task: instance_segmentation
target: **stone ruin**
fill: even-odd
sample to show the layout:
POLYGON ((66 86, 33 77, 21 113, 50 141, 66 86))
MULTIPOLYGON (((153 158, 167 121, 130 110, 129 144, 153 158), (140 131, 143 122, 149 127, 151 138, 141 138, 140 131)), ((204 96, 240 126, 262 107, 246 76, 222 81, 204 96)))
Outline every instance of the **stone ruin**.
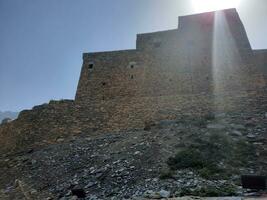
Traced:
POLYGON ((90 134, 111 131, 117 131, 144 128, 145 124, 157 121, 185 116, 192 116, 197 117, 212 113, 231 112, 247 114, 254 113, 260 113, 266 111, 267 101, 267 50, 252 50, 244 27, 235 8, 225 10, 179 17, 179 24, 177 29, 137 35, 136 49, 107 52, 83 53, 83 63, 75 100, 52 101, 48 104, 36 106, 31 110, 23 110, 17 119, 0 127, 0 148, 4 150, 14 150, 26 145, 40 145, 58 137, 82 133, 90 134))

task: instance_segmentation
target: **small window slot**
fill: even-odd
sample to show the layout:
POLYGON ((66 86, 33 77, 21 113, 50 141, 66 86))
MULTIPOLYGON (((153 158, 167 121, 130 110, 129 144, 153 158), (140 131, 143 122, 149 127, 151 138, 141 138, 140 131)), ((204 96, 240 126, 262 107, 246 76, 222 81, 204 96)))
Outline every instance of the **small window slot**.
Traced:
POLYGON ((133 61, 131 62, 129 62, 128 67, 128 68, 133 69, 137 66, 137 63, 133 61))
POLYGON ((90 62, 88 66, 88 68, 92 70, 94 67, 94 63, 92 62, 90 62))

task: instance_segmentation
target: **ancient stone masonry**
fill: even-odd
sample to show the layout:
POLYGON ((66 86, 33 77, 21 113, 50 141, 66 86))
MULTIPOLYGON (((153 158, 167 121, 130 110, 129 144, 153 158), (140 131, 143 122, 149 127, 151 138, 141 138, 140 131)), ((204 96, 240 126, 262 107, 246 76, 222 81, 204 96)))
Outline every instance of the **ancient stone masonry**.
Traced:
POLYGON ((111 52, 87 53, 83 55, 83 65, 75 100, 76 104, 83 107, 83 112, 94 113, 98 112, 98 116, 94 114, 93 119, 97 118, 97 122, 104 121, 100 128, 106 127, 112 130, 133 127, 141 127, 144 122, 162 118, 174 117, 181 114, 192 114, 199 115, 211 111, 218 111, 227 107, 236 108, 240 97, 247 96, 249 92, 263 90, 266 86, 266 79, 262 64, 267 60, 265 51, 253 51, 251 47, 243 25, 235 9, 229 9, 221 11, 180 17, 178 29, 137 35, 136 49, 111 52))
POLYGON ((147 123, 164 119, 173 119, 179 116, 190 115, 198 117, 208 113, 231 112, 266 112, 267 86, 267 50, 252 50, 244 27, 235 8, 219 11, 179 17, 179 24, 177 29, 137 35, 136 49, 109 52, 83 53, 83 64, 75 100, 71 101, 52 102, 36 110, 22 112, 17 120, 0 127, 0 136, 14 139, 17 135, 21 135, 25 144, 25 136, 43 134, 49 133, 50 136, 57 137, 63 134, 84 132, 89 133, 141 128, 147 123))

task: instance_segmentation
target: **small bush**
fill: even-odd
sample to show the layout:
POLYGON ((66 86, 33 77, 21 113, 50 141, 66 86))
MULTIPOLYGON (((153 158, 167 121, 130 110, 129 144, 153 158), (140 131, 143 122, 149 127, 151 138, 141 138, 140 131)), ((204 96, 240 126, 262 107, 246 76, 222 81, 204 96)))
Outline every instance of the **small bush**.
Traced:
POLYGON ((170 157, 167 162, 167 163, 172 170, 190 168, 203 168, 206 164, 205 159, 204 159, 199 151, 195 149, 186 149, 176 154, 175 157, 170 157))
POLYGON ((193 170, 195 169, 203 178, 210 179, 216 178, 217 173, 218 174, 223 173, 223 170, 219 168, 214 160, 212 160, 212 157, 208 157, 202 152, 196 149, 187 149, 180 152, 174 157, 169 158, 167 162, 171 170, 184 169, 185 169, 189 168, 193 170))
POLYGON ((208 179, 212 179, 221 178, 229 176, 234 172, 236 168, 241 167, 245 167, 247 164, 247 160, 253 159, 254 150, 253 146, 243 141, 235 141, 231 140, 229 136, 221 133, 215 133, 208 136, 195 138, 192 143, 179 152, 173 157, 170 157, 167 161, 168 166, 172 170, 186 169, 189 168, 196 171, 201 177, 208 179))
POLYGON ((173 178, 173 171, 169 170, 165 170, 167 171, 162 171, 159 178, 163 180, 164 179, 169 179, 173 178))
POLYGON ((170 157, 167 162, 167 163, 171 169, 176 169, 195 168, 200 169, 205 167, 210 168, 210 171, 214 171, 216 167, 215 168, 216 164, 220 160, 224 159, 229 153, 228 151, 231 145, 227 138, 223 135, 215 134, 209 135, 207 139, 198 138, 189 146, 182 151, 178 152, 174 157, 170 157))
POLYGON ((225 186, 218 187, 214 186, 210 186, 202 187, 198 189, 194 190, 192 190, 188 188, 182 188, 181 193, 180 191, 180 196, 191 196, 210 197, 227 196, 232 196, 236 195, 236 189, 234 186, 230 185, 223 185, 225 186))
POLYGON ((215 120, 215 114, 213 113, 209 113, 205 115, 204 114, 204 119, 209 120, 210 121, 215 120))
MULTIPOLYGON (((188 168, 200 176, 206 179, 219 180, 226 180, 230 178, 230 181, 233 175, 240 175, 240 168, 251 167, 249 163, 255 161, 255 147, 244 139, 234 140, 228 135, 220 131, 220 132, 211 133, 207 135, 194 135, 183 142, 187 145, 174 156, 170 157, 166 162, 171 170, 179 170, 188 168)), ((199 185, 195 188, 189 187, 180 188, 176 195, 182 196, 186 196, 190 195, 195 196, 208 196, 212 197, 223 196, 234 196, 237 190, 236 186, 231 184, 228 182, 220 182, 223 184, 207 184, 199 185)), ((235 183, 239 185, 239 182, 235 183)))
POLYGON ((198 174, 202 177, 206 179, 210 179, 223 178, 227 176, 225 171, 222 169, 214 165, 210 165, 208 166, 198 170, 198 174))

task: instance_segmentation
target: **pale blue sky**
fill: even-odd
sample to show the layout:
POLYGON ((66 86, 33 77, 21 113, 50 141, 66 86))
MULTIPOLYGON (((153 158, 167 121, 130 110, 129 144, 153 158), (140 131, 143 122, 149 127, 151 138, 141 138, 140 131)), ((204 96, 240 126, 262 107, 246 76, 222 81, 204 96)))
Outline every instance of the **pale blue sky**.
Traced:
MULTIPOLYGON (((75 94, 81 68, 83 52, 103 51, 135 48, 136 33, 150 32, 159 30, 172 29, 177 27, 179 15, 192 14, 196 12, 192 6, 190 0, 0 0, 0 110, 7 110, 18 111, 47 102, 51 99, 73 99, 75 94)), ((267 48, 267 0, 242 0, 238 10, 248 33, 253 48, 267 48)))

